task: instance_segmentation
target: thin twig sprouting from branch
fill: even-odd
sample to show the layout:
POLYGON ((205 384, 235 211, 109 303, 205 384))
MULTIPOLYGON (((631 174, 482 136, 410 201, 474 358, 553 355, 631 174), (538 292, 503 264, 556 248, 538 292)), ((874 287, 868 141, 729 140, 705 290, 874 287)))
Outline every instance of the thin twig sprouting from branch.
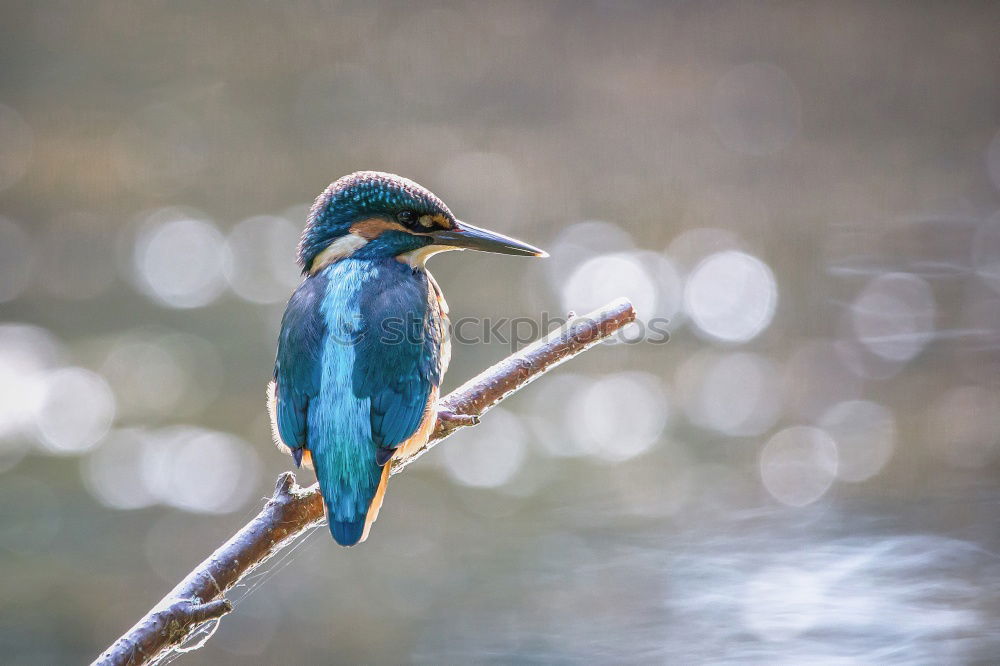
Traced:
MULTIPOLYGON (((322 501, 316 485, 300 488, 291 472, 278 476, 273 496, 256 516, 189 574, 146 615, 93 662, 92 666, 136 666, 154 663, 178 648, 191 633, 206 622, 219 619, 233 609, 224 594, 258 567, 324 519, 322 501)), ((627 300, 619 299, 585 316, 573 318, 562 327, 481 373, 439 401, 439 420, 427 444, 407 458, 393 461, 392 474, 398 473, 425 452, 460 428, 475 425, 483 414, 502 400, 556 366, 609 337, 635 319, 635 310, 627 300)))

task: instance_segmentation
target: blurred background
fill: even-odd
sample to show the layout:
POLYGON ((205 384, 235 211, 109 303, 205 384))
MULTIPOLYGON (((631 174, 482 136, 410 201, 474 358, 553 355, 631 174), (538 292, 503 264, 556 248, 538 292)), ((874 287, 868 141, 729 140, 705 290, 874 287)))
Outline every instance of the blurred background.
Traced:
MULTIPOLYGON (((670 344, 609 344, 591 351, 526 389, 396 478, 369 542, 344 551, 319 530, 232 593, 237 606, 205 648, 177 659, 185 664, 546 662, 987 663, 1000 653, 1000 60, 1000 6, 987 3, 488 2, 101 2, 6 1, 0 11, 0 575, 0 652, 11 665, 90 661, 261 506, 279 472, 292 466, 270 443, 264 400, 283 303, 298 281, 293 249, 310 201, 333 179, 360 168, 398 172, 431 188, 463 219, 535 242, 553 255, 544 262, 465 253, 436 258, 431 265, 456 317, 557 317, 629 295, 645 320, 669 318, 670 344)), ((499 340, 457 347, 445 388, 452 388, 510 351, 499 340)))

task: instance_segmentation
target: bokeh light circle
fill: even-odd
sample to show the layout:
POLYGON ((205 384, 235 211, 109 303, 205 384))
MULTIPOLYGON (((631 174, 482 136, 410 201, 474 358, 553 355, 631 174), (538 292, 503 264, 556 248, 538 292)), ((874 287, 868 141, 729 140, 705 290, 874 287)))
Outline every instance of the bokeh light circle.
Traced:
POLYGON ((160 211, 164 214, 154 214, 138 235, 133 252, 133 266, 137 284, 148 295, 162 305, 174 308, 191 308, 204 306, 214 301, 224 290, 226 285, 224 273, 229 260, 229 253, 223 237, 214 224, 205 220, 173 217, 170 211, 160 211))
POLYGON ((894 416, 886 407, 874 402, 862 400, 850 400, 833 405, 819 418, 818 425, 836 441, 838 457, 837 475, 840 480, 854 482, 864 481, 879 473, 892 456, 896 438, 896 425, 894 416))
POLYGON ((685 310, 699 331, 720 341, 736 343, 746 342, 756 337, 770 325, 776 309, 778 297, 777 286, 772 270, 758 258, 740 251, 725 251, 708 256, 693 270, 686 283, 684 293, 685 310))
POLYGON ((141 462, 145 452, 143 432, 137 429, 115 430, 89 455, 82 462, 81 472, 85 485, 92 496, 105 506, 116 509, 128 510, 142 508, 156 504, 157 499, 143 481, 140 471, 141 462))
POLYGON ((659 440, 668 423, 670 412, 670 406, 665 389, 659 377, 645 372, 623 372, 602 376, 580 387, 579 393, 570 400, 567 407, 567 427, 570 434, 586 451, 599 458, 612 461, 621 461, 636 457, 650 450, 659 440))
POLYGON ((729 250, 737 250, 741 244, 738 235, 731 230, 711 227, 694 227, 685 230, 670 241, 665 253, 683 271, 690 271, 707 256, 729 250))
POLYGON ((876 277, 865 286, 851 306, 853 328, 859 342, 870 351, 881 358, 896 362, 907 362, 920 353, 933 338, 936 307, 931 289, 926 280, 913 275, 901 273, 891 273, 876 277))
POLYGON ((585 261, 576 268, 562 287, 562 304, 564 311, 589 312, 621 296, 627 296, 634 304, 640 320, 646 322, 655 317, 670 318, 680 309, 681 283, 679 274, 667 259, 654 253, 632 252, 621 252, 595 256, 585 261))
POLYGON ((119 396, 119 409, 123 415, 133 418, 149 420, 172 413, 183 398, 190 379, 188 372, 170 348, 158 339, 127 335, 115 341, 101 369, 119 396))
POLYGON ((58 454, 80 453, 91 448, 99 442, 108 431, 114 419, 116 411, 115 397, 107 383, 100 375, 84 368, 70 367, 54 371, 45 377, 43 394, 36 416, 36 425, 39 435, 39 441, 45 450, 58 454))
POLYGON ((144 484, 159 502, 190 512, 216 514, 227 513, 240 508, 257 492, 256 486, 260 470, 259 459, 254 449, 242 439, 230 434, 191 426, 175 426, 148 433, 145 438, 139 472, 144 484))
POLYGON ((635 248, 635 244, 630 234, 620 226, 607 221, 587 220, 574 223, 562 229, 556 237, 545 246, 551 255, 542 263, 551 283, 561 286, 566 281, 566 276, 589 259, 602 255, 632 252, 635 248))
POLYGON ((517 416, 501 408, 496 408, 484 416, 481 424, 463 436, 463 441, 455 442, 453 446, 444 447, 443 457, 444 467, 451 478, 462 485, 483 488, 496 488, 509 483, 521 468, 526 458, 527 431, 517 416))
POLYGON ((836 444, 829 434, 818 428, 807 426, 793 426, 780 431, 769 439, 761 452, 759 463, 761 477, 765 487, 774 498, 786 505, 800 507, 813 503, 825 494, 835 480, 838 466, 838 453, 836 444))
POLYGON ((780 386, 776 367, 770 360, 757 354, 745 353, 718 354, 704 352, 693 355, 678 368, 676 389, 689 420, 696 425, 732 436, 748 436, 760 434, 772 426, 780 414, 780 386))
POLYGON ((300 230, 286 218, 271 216, 255 216, 242 221, 230 231, 226 242, 231 258, 225 269, 226 276, 232 289, 239 297, 254 303, 273 303, 285 300, 301 278, 294 260, 300 230))
POLYGON ((584 456, 589 454, 589 442, 582 442, 573 437, 565 437, 565 425, 571 422, 572 416, 567 413, 566 420, 554 416, 567 411, 572 402, 589 385, 590 380, 581 375, 566 370, 548 375, 543 382, 537 382, 531 387, 535 392, 535 397, 530 404, 530 416, 526 420, 542 453, 559 458, 584 456))
POLYGON ((34 420, 43 399, 47 370, 54 366, 63 354, 62 346, 48 330, 28 324, 9 323, 0 325, 0 443, 8 443, 34 433, 34 420))

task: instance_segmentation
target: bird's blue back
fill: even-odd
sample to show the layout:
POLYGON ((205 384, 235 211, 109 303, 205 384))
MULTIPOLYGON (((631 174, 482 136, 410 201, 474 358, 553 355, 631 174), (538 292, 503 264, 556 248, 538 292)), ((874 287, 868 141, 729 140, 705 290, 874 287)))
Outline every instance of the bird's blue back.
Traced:
POLYGON ((427 273, 391 258, 360 251, 307 277, 292 297, 283 318, 275 367, 277 427, 282 441, 292 449, 309 449, 328 510, 331 532, 338 544, 351 545, 362 539, 366 517, 392 451, 416 432, 442 376, 442 346, 445 328, 427 273))

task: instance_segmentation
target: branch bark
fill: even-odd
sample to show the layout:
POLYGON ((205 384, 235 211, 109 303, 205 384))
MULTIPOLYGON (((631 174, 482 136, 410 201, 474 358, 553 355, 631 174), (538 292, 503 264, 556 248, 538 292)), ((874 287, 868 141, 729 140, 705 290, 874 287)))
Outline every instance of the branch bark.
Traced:
MULTIPOLYGON (((190 573, 137 623, 94 661, 92 666, 135 666, 154 663, 178 648, 204 622, 217 621, 233 608, 224 594, 258 567, 323 520, 324 516, 318 485, 301 488, 290 471, 278 477, 273 495, 261 512, 190 573)), ((395 475, 435 445, 461 428, 476 425, 479 417, 505 398, 553 368, 607 338, 635 319, 635 312, 628 300, 620 299, 584 316, 573 318, 562 327, 486 370, 440 400, 438 422, 427 444, 405 459, 393 461, 391 473, 395 475)))

